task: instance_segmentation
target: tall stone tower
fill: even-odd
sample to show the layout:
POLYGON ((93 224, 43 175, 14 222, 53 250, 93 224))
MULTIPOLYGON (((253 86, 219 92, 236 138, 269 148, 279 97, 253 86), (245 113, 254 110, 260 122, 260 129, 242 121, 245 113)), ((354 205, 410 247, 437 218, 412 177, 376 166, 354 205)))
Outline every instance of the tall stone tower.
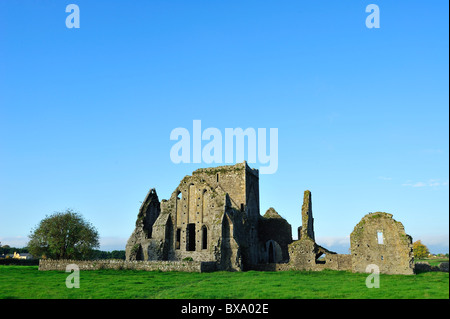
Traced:
POLYGON ((302 208, 302 226, 299 227, 298 232, 298 239, 304 239, 308 237, 314 241, 315 241, 313 221, 312 208, 311 192, 307 189, 304 193, 303 203, 302 208))

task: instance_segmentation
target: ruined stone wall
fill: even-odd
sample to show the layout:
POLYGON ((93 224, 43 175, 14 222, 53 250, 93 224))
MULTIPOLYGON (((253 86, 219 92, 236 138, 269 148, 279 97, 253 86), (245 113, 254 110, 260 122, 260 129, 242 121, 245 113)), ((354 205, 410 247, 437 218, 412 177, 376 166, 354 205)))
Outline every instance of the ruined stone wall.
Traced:
MULTIPOLYGON (((179 260, 185 258, 191 258, 196 261, 215 261, 217 258, 217 252, 220 248, 221 226, 223 215, 225 198, 225 194, 219 190, 215 190, 205 183, 199 178, 185 178, 168 201, 162 201, 161 206, 161 216, 155 224, 154 228, 160 224, 160 231, 158 236, 154 236, 154 240, 162 244, 167 250, 167 260, 179 260)), ((154 257, 149 260, 158 260, 158 245, 155 245, 155 250, 154 257)))
POLYGON ((160 203, 155 189, 150 189, 140 208, 135 225, 135 228, 126 245, 126 260, 148 260, 149 257, 147 252, 153 233, 153 226, 160 214, 160 203))
POLYGON ((243 212, 247 220, 245 229, 247 237, 246 240, 247 246, 246 248, 248 253, 245 262, 248 264, 253 264, 258 263, 260 257, 258 231, 258 223, 260 216, 259 180, 259 172, 255 169, 251 169, 244 161, 244 165, 246 172, 245 176, 246 182, 246 201, 243 212))
POLYGON ((412 241, 412 237, 406 234, 403 225, 392 218, 392 214, 388 214, 383 212, 377 212, 368 214, 362 218, 360 222, 355 227, 350 236, 351 251, 352 257, 352 270, 355 272, 365 272, 366 268, 369 264, 374 264, 378 266, 381 273, 392 274, 414 274, 414 263, 412 241))
POLYGON ((299 229, 298 234, 298 239, 300 239, 308 237, 312 239, 313 240, 315 240, 314 228, 312 210, 312 202, 311 193, 308 189, 304 192, 303 203, 301 212, 302 220, 302 225, 299 229))
POLYGON ((113 260, 114 259, 89 261, 79 260, 61 260, 41 259, 39 262, 39 271, 48 271, 50 270, 65 271, 68 264, 74 264, 78 266, 80 271, 89 270, 111 269, 118 270, 129 269, 133 270, 156 271, 170 271, 193 272, 205 272, 214 271, 216 268, 216 264, 209 262, 181 261, 135 261, 113 260))
POLYGON ((241 209, 241 205, 246 205, 246 170, 247 166, 245 162, 231 166, 223 166, 199 169, 193 172, 192 177, 198 177, 215 190, 224 194, 228 193, 233 207, 237 209, 241 209))
POLYGON ((244 161, 246 171, 245 178, 246 183, 245 188, 246 196, 245 211, 248 217, 255 220, 259 218, 260 214, 260 209, 259 186, 259 174, 258 170, 249 168, 244 161))
POLYGON ((233 271, 268 267, 280 270, 316 270, 331 269, 364 272, 368 264, 375 264, 379 266, 382 273, 412 274, 414 269, 411 237, 405 234, 402 224, 392 219, 392 215, 384 213, 367 214, 355 228, 351 235, 351 255, 336 254, 319 245, 315 241, 311 194, 310 190, 304 191, 301 213, 301 225, 298 230, 299 240, 292 242, 291 226, 271 207, 264 216, 260 216, 259 203, 259 173, 244 162, 234 165, 200 169, 183 178, 168 200, 159 201, 155 190, 150 190, 139 211, 135 229, 126 245, 126 260, 135 260, 176 261, 187 260, 213 262, 219 270, 229 270, 233 271))
POLYGON ((289 253, 290 259, 288 264, 284 267, 285 269, 300 270, 307 270, 318 271, 326 269, 337 270, 352 270, 352 256, 347 254, 337 254, 326 249, 318 245, 310 238, 306 238, 293 242, 289 247, 289 253))
POLYGON ((351 271, 352 263, 352 256, 349 254, 328 254, 323 258, 321 259, 321 263, 317 264, 316 265, 315 269, 345 270, 351 271))
POLYGON ((263 216, 259 218, 258 225, 258 235, 260 243, 260 254, 259 263, 267 263, 285 262, 289 261, 288 245, 292 242, 292 229, 290 224, 276 212, 274 208, 269 208, 263 216))
POLYGON ((259 214, 259 178, 258 171, 251 168, 245 162, 230 166, 224 166, 212 168, 199 169, 193 172, 192 176, 185 176, 168 200, 161 200, 159 213, 156 220, 151 219, 153 224, 151 231, 146 230, 147 223, 137 222, 149 219, 145 214, 139 213, 135 229, 127 245, 127 260, 139 259, 146 260, 178 260, 186 258, 190 258, 196 261, 213 261, 218 263, 219 267, 236 270, 242 269, 244 263, 258 263, 258 239, 257 226, 259 214))
POLYGON ((332 270, 347 271, 351 271, 351 255, 347 254, 334 254, 329 257, 326 264, 302 263, 301 264, 297 263, 287 262, 289 263, 271 263, 254 265, 251 270, 262 271, 293 271, 291 270, 300 271, 321 271, 327 269, 332 270))
MULTIPOLYGON (((287 248, 288 254, 288 262, 283 264, 276 264, 276 266, 268 266, 278 270, 313 270, 313 271, 326 269, 339 270, 351 270, 351 255, 347 255, 337 254, 319 245, 315 242, 314 227, 312 209, 311 191, 305 190, 303 198, 303 202, 301 212, 301 217, 302 225, 299 229, 299 240, 290 243, 287 248)), ((276 236, 274 233, 272 236, 276 236)))
POLYGON ((172 195, 168 201, 163 201, 161 207, 164 214, 170 215, 173 226, 172 234, 170 234, 172 241, 169 245, 170 252, 169 259, 178 259, 183 256, 187 256, 191 253, 191 258, 202 256, 203 260, 215 260, 214 254, 220 238, 220 227, 223 214, 225 193, 219 188, 215 188, 206 182, 203 175, 194 175, 185 177, 172 195))

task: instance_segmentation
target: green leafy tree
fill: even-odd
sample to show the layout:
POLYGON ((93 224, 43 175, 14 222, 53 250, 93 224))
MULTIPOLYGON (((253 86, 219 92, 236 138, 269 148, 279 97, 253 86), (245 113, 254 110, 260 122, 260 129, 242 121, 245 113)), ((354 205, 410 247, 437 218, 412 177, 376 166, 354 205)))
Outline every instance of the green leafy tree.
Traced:
POLYGON ((29 241, 27 245, 30 252, 33 256, 39 257, 43 256, 53 259, 89 259, 92 255, 93 249, 99 246, 99 236, 97 230, 89 222, 85 221, 80 214, 69 209, 64 212, 57 212, 45 218, 30 232, 29 241))
POLYGON ((429 251, 427 247, 423 244, 422 244, 420 240, 419 240, 413 243, 413 250, 415 258, 420 259, 428 257, 429 253, 429 251))

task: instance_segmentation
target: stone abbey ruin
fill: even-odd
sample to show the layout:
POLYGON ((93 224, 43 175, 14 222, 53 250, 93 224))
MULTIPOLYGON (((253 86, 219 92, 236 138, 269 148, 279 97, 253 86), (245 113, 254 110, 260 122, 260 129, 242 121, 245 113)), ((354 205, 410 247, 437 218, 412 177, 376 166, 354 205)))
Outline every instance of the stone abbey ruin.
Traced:
POLYGON ((291 225, 272 208, 261 217, 259 201, 259 172, 243 162, 232 166, 198 169, 189 176, 184 177, 169 199, 160 201, 155 190, 150 190, 140 208, 136 222, 136 226, 126 245, 126 261, 131 262, 135 261, 182 262, 189 265, 189 261, 202 262, 204 269, 237 271, 246 270, 317 270, 328 269, 364 272, 369 264, 377 264, 381 273, 394 274, 414 274, 412 238, 406 234, 403 225, 393 219, 391 214, 379 212, 367 214, 355 227, 350 236, 350 254, 338 254, 318 245, 315 241, 311 194, 308 190, 304 192, 303 205, 301 211, 301 225, 298 229, 298 240, 293 241, 291 225))

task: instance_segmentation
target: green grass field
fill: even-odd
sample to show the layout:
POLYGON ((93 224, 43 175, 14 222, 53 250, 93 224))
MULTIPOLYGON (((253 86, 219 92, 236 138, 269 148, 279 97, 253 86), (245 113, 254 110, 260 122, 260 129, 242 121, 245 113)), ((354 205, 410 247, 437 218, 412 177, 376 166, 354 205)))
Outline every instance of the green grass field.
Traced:
POLYGON ((61 271, 38 271, 37 266, 0 266, 0 298, 50 299, 55 298, 69 299, 74 298, 90 299, 105 298, 143 298, 172 299, 189 298, 260 299, 322 298, 359 299, 374 298, 378 299, 403 298, 449 298, 449 273, 431 272, 414 275, 380 275, 380 288, 366 288, 365 281, 367 275, 342 271, 302 272, 297 271, 275 272, 224 272, 202 273, 164 272, 153 272, 126 270, 117 271, 113 270, 80 271, 80 288, 68 289, 65 284, 66 279, 69 274, 61 271))

